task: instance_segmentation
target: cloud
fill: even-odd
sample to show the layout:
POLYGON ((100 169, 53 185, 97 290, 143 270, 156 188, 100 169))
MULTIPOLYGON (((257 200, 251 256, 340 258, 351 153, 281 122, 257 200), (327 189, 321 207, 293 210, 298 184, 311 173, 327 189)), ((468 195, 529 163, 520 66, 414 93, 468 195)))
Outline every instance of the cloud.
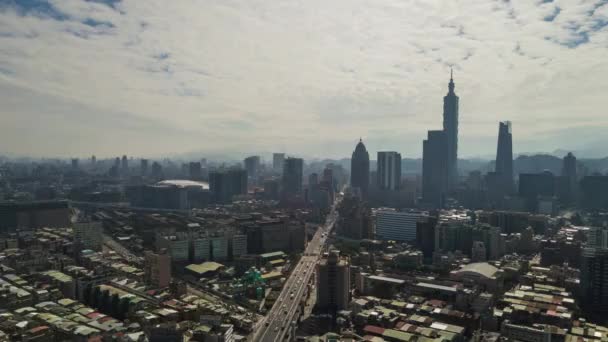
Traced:
POLYGON ((8 0, 0 4, 0 101, 12 104, 1 108, 0 146, 8 152, 39 155, 114 154, 156 155, 197 150, 218 151, 270 151, 280 149, 308 155, 349 156, 359 136, 363 136, 372 152, 378 149, 400 151, 405 156, 419 156, 426 130, 441 128, 442 98, 447 90, 449 67, 454 66, 457 92, 461 98, 460 155, 494 154, 498 120, 513 120, 515 150, 538 150, 534 145, 568 148, 565 144, 583 144, 576 136, 566 143, 559 135, 568 126, 608 128, 604 111, 607 106, 608 66, 604 61, 608 40, 608 1, 570 0, 540 1, 342 0, 328 1, 190 0, 167 3, 161 0, 8 0), (29 129, 28 144, 21 143, 15 131, 29 129), (76 139, 89 143, 71 144, 76 139))

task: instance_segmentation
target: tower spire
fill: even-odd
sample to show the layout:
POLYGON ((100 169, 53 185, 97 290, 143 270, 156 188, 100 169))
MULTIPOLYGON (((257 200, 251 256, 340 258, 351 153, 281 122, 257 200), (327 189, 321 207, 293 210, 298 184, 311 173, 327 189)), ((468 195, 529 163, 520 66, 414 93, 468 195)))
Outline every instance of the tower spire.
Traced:
POLYGON ((453 94, 454 92, 454 88, 455 86, 453 80, 453 69, 454 68, 450 67, 450 73, 449 90, 449 94, 453 94))

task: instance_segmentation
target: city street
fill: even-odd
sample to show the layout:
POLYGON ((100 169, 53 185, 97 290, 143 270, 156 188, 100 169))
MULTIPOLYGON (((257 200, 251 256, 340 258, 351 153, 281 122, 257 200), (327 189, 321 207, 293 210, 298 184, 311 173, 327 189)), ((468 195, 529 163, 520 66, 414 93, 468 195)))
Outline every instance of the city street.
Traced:
POLYGON ((327 239, 337 220, 337 215, 336 208, 340 198, 337 198, 327 219, 324 225, 320 226, 318 230, 308 245, 303 255, 287 280, 280 294, 271 310, 261 322, 260 327, 253 337, 253 341, 280 341, 286 337, 290 337, 295 331, 295 323, 300 313, 300 305, 302 298, 306 295, 307 287, 316 269, 316 265, 326 246, 327 239))

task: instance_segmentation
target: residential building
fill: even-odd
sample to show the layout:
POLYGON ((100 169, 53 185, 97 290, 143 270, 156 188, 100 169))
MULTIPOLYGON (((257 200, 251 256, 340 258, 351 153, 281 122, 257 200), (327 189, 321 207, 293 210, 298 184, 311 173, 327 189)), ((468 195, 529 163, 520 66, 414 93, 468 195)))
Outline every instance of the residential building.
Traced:
POLYGON ((148 250, 145 254, 145 269, 147 282, 159 288, 164 288, 170 285, 171 279, 171 258, 168 252, 164 249, 158 253, 154 253, 148 250))
POLYGON ((321 260, 317 266, 317 286, 318 292, 316 305, 321 310, 335 313, 348 307, 350 300, 350 263, 348 259, 340 256, 339 251, 332 250, 321 260))
POLYGON ((90 249, 96 251, 100 251, 102 247, 103 243, 103 227, 102 222, 96 221, 89 222, 82 222, 74 223, 73 227, 74 235, 74 243, 77 249, 75 249, 79 252, 86 249, 90 249))

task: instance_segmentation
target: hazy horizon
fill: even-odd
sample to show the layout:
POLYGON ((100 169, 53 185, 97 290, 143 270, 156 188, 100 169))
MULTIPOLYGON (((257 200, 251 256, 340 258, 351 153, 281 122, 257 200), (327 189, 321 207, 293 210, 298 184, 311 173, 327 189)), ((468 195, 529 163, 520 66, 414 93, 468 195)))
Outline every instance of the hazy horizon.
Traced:
POLYGON ((419 158, 427 130, 441 129, 443 97, 446 93, 451 65, 460 102, 460 158, 495 155, 499 120, 513 121, 513 153, 564 149, 601 157, 607 143, 608 65, 605 61, 608 44, 608 4, 604 1, 469 2, 461 1, 336 0, 331 2, 212 1, 183 0, 178 2, 113 0, 7 0, 0 7, 0 154, 56 157, 129 155, 154 157, 195 153, 238 155, 268 151, 323 158, 348 158, 361 136, 372 156, 379 150, 397 150, 406 158, 419 158))

